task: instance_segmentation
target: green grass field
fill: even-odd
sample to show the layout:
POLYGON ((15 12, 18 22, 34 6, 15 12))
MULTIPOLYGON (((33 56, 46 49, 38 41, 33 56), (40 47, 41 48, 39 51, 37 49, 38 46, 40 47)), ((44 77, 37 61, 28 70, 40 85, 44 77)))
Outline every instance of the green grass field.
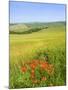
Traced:
POLYGON ((11 34, 10 32, 10 88, 20 88, 33 87, 56 86, 61 86, 66 85, 66 50, 65 52, 66 48, 66 41, 65 32, 66 34, 65 27, 65 23, 63 22, 56 22, 58 23, 43 24, 45 23, 39 24, 41 23, 33 24, 15 25, 15 26, 10 25, 10 31, 16 30, 15 31, 15 32, 19 32, 19 31, 21 32, 25 30, 26 31, 30 30, 27 28, 36 28, 40 26, 44 27, 45 25, 49 27, 47 29, 45 28, 41 28, 43 29, 35 32, 33 32, 26 34, 11 34), (34 81, 35 83, 32 82, 30 78, 30 74, 31 70, 28 64, 27 66, 28 61, 29 62, 33 62, 31 61, 35 60, 47 62, 52 65, 53 65, 54 70, 52 75, 50 75, 44 71, 44 72, 40 73, 40 68, 38 64, 37 67, 35 70, 36 72, 35 71, 35 76, 36 82, 34 81), (29 68, 24 74, 21 70, 21 69, 23 65, 27 67, 28 68, 29 68), (41 79, 42 76, 46 76, 46 79, 41 79), (39 83, 37 81, 38 79, 39 83), (47 60, 46 58, 47 56, 47 60))

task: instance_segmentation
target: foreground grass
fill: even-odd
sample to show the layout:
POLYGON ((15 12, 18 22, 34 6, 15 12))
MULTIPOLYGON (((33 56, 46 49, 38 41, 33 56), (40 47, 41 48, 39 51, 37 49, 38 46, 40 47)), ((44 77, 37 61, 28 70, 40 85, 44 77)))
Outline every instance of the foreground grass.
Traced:
MULTIPOLYGON (((65 30, 64 32, 65 27, 63 26, 61 27, 51 27, 47 29, 49 30, 46 30, 44 29, 38 32, 37 32, 30 34, 24 35, 26 34, 22 35, 11 35, 10 33, 10 88, 19 88, 32 87, 49 86, 56 86, 65 85, 66 83, 66 58, 65 54, 66 56, 65 47, 65 30), (53 65, 54 69, 54 71, 53 75, 50 76, 45 73, 45 76, 48 76, 48 79, 44 81, 39 83, 35 83, 35 84, 30 81, 30 74, 28 70, 24 76, 23 73, 22 74, 21 69, 22 65, 27 63, 28 62, 34 61, 32 60, 46 61, 50 64, 53 65), (24 77, 26 77, 26 80, 23 80, 24 77), (46 58, 47 56, 47 60, 46 58)), ((36 76, 40 76, 42 74, 37 73, 36 76)), ((40 72, 37 70, 36 70, 36 71, 40 72)))
MULTIPOLYGON (((38 84, 32 84, 29 78, 30 76, 28 71, 27 73, 23 75, 23 73, 21 71, 21 67, 23 64, 22 60, 19 60, 21 61, 15 64, 11 64, 10 67, 10 71, 11 69, 10 74, 10 88, 18 88, 29 87, 48 86, 52 85, 53 86, 61 86, 66 84, 66 62, 65 53, 65 49, 63 48, 64 49, 60 48, 60 49, 55 48, 51 50, 47 50, 41 51, 43 50, 37 51, 37 52, 35 56, 32 57, 36 60, 45 60, 45 57, 47 54, 48 58, 47 62, 53 65, 54 67, 54 72, 52 76, 48 77, 48 80, 38 84), (26 77, 27 79, 23 81, 23 77, 26 77)), ((47 75, 46 73, 45 76, 47 75)))

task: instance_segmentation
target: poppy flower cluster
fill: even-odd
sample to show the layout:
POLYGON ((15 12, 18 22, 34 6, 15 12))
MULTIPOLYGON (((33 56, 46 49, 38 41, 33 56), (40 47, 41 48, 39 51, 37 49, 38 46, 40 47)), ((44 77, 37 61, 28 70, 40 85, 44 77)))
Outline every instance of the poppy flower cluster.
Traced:
POLYGON ((48 75, 51 75, 54 72, 54 68, 52 64, 50 64, 47 62, 46 61, 42 61, 42 60, 32 60, 32 61, 30 61, 29 63, 26 63, 22 66, 21 70, 23 73, 26 73, 29 70, 30 71, 30 80, 32 80, 32 83, 36 84, 36 83, 40 83, 41 81, 46 81, 47 80, 46 74, 42 76, 42 75, 41 75, 42 73, 39 72, 45 71, 44 72, 47 72, 48 73, 48 75), (41 78, 39 79, 36 78, 36 76, 37 75, 35 71, 36 71, 36 68, 39 67, 39 71, 38 72, 40 73, 41 78), (29 68, 27 68, 27 65, 29 68), (29 69, 30 69, 30 70, 29 69))

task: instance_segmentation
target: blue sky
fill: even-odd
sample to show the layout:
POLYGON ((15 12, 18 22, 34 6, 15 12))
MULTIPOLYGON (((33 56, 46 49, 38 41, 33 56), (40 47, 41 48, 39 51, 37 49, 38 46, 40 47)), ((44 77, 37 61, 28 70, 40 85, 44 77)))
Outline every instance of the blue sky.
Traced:
POLYGON ((18 1, 13 2, 15 1, 10 1, 10 23, 20 23, 35 22, 48 22, 61 21, 65 21, 65 5, 61 4, 54 4, 40 3, 25 2, 18 2, 20 1, 16 2, 18 1))

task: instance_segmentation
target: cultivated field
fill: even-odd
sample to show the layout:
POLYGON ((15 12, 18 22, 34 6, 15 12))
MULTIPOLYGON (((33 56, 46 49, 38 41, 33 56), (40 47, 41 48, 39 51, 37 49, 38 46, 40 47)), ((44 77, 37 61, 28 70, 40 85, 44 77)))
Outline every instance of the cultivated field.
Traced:
POLYGON ((52 23, 40 23, 18 24, 11 24, 10 27, 10 88, 20 88, 33 87, 56 86, 61 86, 66 85, 66 50, 65 52, 66 48, 65 31, 65 22, 56 22, 52 23))

